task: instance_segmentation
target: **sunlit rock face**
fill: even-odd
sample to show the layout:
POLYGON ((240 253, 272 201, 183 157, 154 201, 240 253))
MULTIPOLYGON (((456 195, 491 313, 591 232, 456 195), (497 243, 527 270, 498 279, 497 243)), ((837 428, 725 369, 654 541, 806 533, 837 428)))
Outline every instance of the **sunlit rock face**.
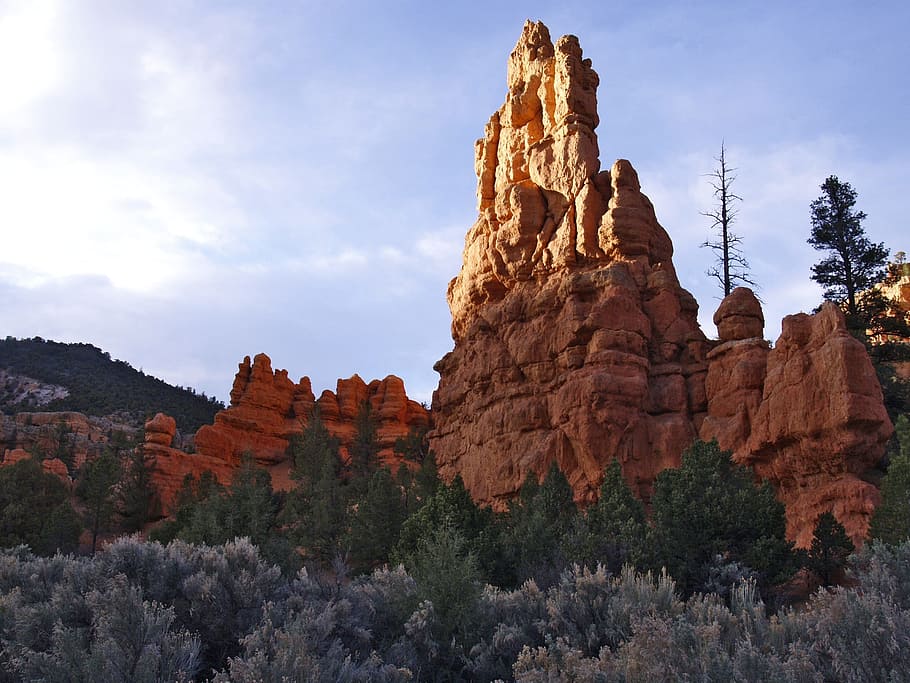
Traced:
POLYGON ((591 500, 607 463, 618 457, 629 482, 646 497, 658 471, 678 464, 681 450, 693 440, 706 410, 704 382, 708 344, 697 323, 697 302, 679 284, 672 262, 672 244, 639 185, 637 173, 628 161, 620 160, 601 172, 596 134, 598 77, 572 35, 552 43, 545 25, 529 22, 508 61, 508 97, 492 117, 476 147, 479 217, 466 237, 463 267, 448 290, 455 349, 436 364, 441 377, 432 406, 436 426, 431 440, 443 475, 460 474, 476 499, 500 508, 515 493, 528 472, 544 472, 554 460, 568 476, 578 500, 591 500))
POLYGON ((714 438, 774 483, 788 508, 789 535, 805 545, 818 514, 831 508, 856 539, 864 533, 878 493, 858 476, 881 457, 890 428, 868 357, 842 333, 843 323, 831 309, 787 323, 774 351, 764 339, 762 308, 750 290, 735 290, 721 305, 716 318, 720 340, 708 341, 697 324, 698 304, 679 283, 672 261, 672 245, 628 160, 601 171, 597 135, 597 76, 573 35, 552 42, 544 24, 527 22, 508 63, 508 92, 504 104, 492 115, 475 149, 479 217, 466 235, 462 269, 447 288, 455 347, 435 365, 441 379, 433 400, 431 443, 444 478, 460 474, 476 501, 502 509, 530 473, 542 475, 554 461, 568 477, 578 502, 593 500, 607 463, 618 458, 627 481, 647 501, 657 472, 679 464, 682 451, 697 437, 714 438))
POLYGON ((303 377, 295 384, 284 370, 272 370, 270 357, 259 353, 252 361, 248 356, 240 363, 231 392, 231 406, 215 415, 214 424, 201 427, 195 435, 195 453, 189 454, 171 447, 174 420, 161 414, 146 424, 145 452, 153 471, 153 482, 159 492, 165 512, 169 511, 186 473, 196 476, 207 470, 212 472, 220 482, 228 484, 240 465, 244 455, 250 454, 258 465, 271 469, 286 485, 289 466, 287 450, 291 438, 305 429, 316 407, 329 433, 339 439, 341 454, 344 459, 356 433, 356 420, 362 405, 368 403, 376 430, 380 459, 394 468, 401 459, 393 450, 396 440, 407 435, 410 429, 429 427, 429 412, 421 404, 407 398, 403 381, 394 375, 367 383, 355 374, 350 379, 338 379, 335 393, 326 389, 316 400, 308 377, 303 377))

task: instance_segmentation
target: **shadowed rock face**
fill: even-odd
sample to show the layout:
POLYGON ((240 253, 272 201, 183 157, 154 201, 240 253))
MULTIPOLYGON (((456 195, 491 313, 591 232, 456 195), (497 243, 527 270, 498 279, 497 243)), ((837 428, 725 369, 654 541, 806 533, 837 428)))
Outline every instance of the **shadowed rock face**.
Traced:
POLYGON ((880 458, 891 430, 870 362, 861 345, 848 337, 837 309, 826 306, 817 316, 790 316, 775 350, 762 338, 764 321, 761 306, 749 290, 735 290, 716 312, 720 342, 708 342, 697 323, 697 302, 679 283, 672 262, 672 245, 629 162, 621 159, 602 172, 598 158, 596 89, 599 79, 572 35, 552 43, 545 25, 528 22, 509 60, 507 100, 490 120, 475 147, 479 217, 466 236, 462 270, 447 289, 455 348, 435 365, 441 380, 434 395, 432 444, 443 477, 461 475, 475 500, 502 509, 530 472, 541 476, 555 460, 568 478, 579 501, 592 501, 607 463, 618 458, 628 483, 647 501, 656 473, 679 464, 681 452, 698 436, 717 440, 775 484, 788 510, 789 535, 805 546, 818 515, 831 508, 856 540, 863 536, 878 493, 857 476, 880 458))
MULTIPOLYGON (((832 511, 856 543, 863 541, 870 517, 879 500, 878 488, 859 477, 879 461, 892 431, 877 378, 864 346, 847 332, 843 314, 833 303, 825 303, 816 315, 796 314, 784 318, 781 335, 773 350, 759 337, 728 339, 710 353, 707 392, 710 412, 701 429, 702 438, 717 438, 721 446, 734 451, 734 460, 752 466, 759 476, 772 482, 787 508, 789 536, 802 546, 810 546, 815 522, 822 513, 832 511)), ((721 304, 718 313, 734 317, 733 308, 725 305, 738 291, 740 299, 755 298, 749 290, 737 290, 721 304)), ((740 327, 740 335, 757 332, 740 327)))
POLYGON ((600 171, 597 138, 596 87, 599 79, 573 36, 562 37, 554 46, 544 25, 529 22, 509 60, 507 99, 490 120, 476 148, 479 216, 466 238, 463 267, 448 289, 455 348, 435 366, 442 378, 432 404, 436 428, 431 441, 444 477, 460 473, 476 500, 500 507, 515 493, 528 472, 543 473, 554 459, 568 476, 578 500, 591 500, 609 460, 619 457, 628 480, 646 497, 657 471, 678 465, 680 453, 695 437, 706 408, 704 381, 708 344, 696 322, 697 303, 679 284, 671 259, 672 245, 628 160, 618 160, 609 171, 600 171))

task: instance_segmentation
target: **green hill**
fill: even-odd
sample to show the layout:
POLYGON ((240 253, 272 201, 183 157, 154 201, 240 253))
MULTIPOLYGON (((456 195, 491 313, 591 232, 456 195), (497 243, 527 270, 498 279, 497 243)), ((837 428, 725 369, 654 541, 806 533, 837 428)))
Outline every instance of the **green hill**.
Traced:
POLYGON ((0 410, 5 413, 35 410, 48 411, 75 411, 97 416, 128 413, 137 423, 158 412, 164 412, 174 417, 180 430, 185 433, 193 432, 202 425, 212 423, 215 413, 224 408, 224 404, 212 397, 197 394, 193 389, 173 386, 133 368, 129 363, 111 358, 110 354, 92 345, 83 343, 61 343, 39 338, 25 339, 7 338, 0 341, 0 410))

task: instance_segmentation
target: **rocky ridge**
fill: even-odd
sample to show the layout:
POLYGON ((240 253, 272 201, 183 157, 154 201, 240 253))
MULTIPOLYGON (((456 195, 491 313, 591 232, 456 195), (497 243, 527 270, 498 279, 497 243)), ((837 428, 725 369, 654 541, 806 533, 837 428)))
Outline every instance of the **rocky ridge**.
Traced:
POLYGON ((228 485, 244 454, 249 453, 258 465, 269 468, 278 488, 290 486, 287 450, 291 438, 305 429, 315 408, 330 434, 339 439, 342 459, 348 458, 348 448, 356 435, 356 420, 362 405, 368 402, 377 433, 380 460, 394 466, 400 458, 393 452, 396 440, 406 436, 412 428, 428 428, 429 412, 421 404, 407 398, 402 380, 394 375, 367 383, 356 374, 348 379, 339 379, 335 391, 326 390, 316 399, 309 378, 303 377, 296 383, 289 378, 286 370, 272 370, 270 357, 259 353, 253 360, 247 357, 240 364, 232 387, 230 407, 216 414, 214 424, 201 427, 195 435, 195 453, 191 454, 172 448, 169 440, 174 432, 173 420, 160 414, 146 424, 145 456, 152 468, 152 480, 158 491, 165 513, 169 510, 186 474, 197 476, 206 470, 212 471, 220 482, 228 485))

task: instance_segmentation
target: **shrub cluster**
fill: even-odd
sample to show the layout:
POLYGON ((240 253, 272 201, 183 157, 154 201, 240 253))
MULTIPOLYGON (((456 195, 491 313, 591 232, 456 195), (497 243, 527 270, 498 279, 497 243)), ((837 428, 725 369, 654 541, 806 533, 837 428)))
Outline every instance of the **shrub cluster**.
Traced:
MULTIPOLYGON (((875 542, 852 561, 856 587, 819 590, 804 607, 769 615, 751 578, 735 583, 727 598, 699 592, 684 600, 669 575, 642 574, 628 567, 616 576, 602 566, 569 568, 545 591, 532 580, 511 591, 474 583, 473 590, 440 592, 421 571, 382 568, 350 580, 301 570, 290 578, 262 559, 255 546, 244 539, 217 546, 146 542, 125 537, 93 557, 38 557, 21 548, 0 551, 0 681, 292 681, 618 681, 693 680, 720 681, 899 681, 910 677, 910 543, 890 546, 875 542)), ((437 544, 452 544, 443 531, 437 544)))

